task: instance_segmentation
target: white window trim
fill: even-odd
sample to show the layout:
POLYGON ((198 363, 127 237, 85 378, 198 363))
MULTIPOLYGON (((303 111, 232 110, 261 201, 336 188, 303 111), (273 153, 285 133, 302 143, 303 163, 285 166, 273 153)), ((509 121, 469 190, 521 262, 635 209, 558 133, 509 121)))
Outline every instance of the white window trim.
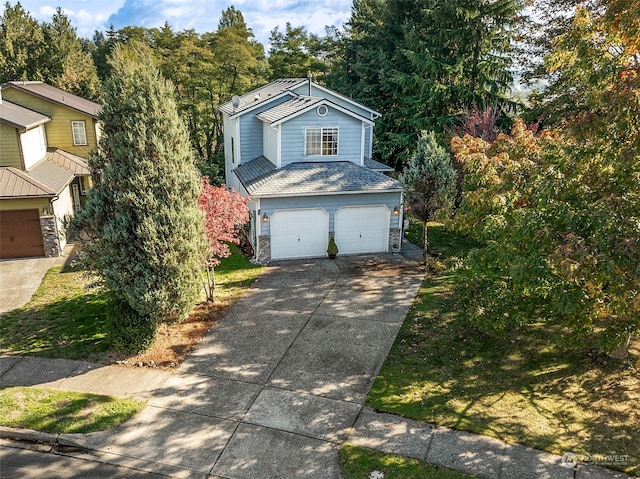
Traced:
POLYGON ((87 141, 87 137, 86 124, 84 120, 78 120, 76 121, 71 121, 72 132, 73 142, 74 146, 85 146, 88 144, 87 141), (82 131, 84 138, 84 142, 78 142, 76 136, 76 128, 75 130, 76 125, 82 125, 82 131))
POLYGON ((332 157, 339 156, 339 127, 313 127, 305 128, 304 143, 304 156, 317 156, 319 157, 324 156, 330 156, 332 157), (325 130, 336 130, 336 154, 323 154, 323 145, 322 138, 325 130), (312 154, 308 153, 307 148, 308 143, 307 139, 310 130, 320 130, 320 154, 312 154))

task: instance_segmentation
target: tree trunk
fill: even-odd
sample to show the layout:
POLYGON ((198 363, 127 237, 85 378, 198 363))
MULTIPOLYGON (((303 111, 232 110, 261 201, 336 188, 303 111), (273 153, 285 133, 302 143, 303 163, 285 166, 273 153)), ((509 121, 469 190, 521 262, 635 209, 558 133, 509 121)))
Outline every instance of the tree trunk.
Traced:
POLYGON ((631 334, 629 333, 626 338, 624 342, 620 345, 611 353, 610 357, 614 359, 621 360, 627 359, 629 355, 629 349, 631 337, 631 334))
POLYGON ((427 263, 428 253, 428 245, 427 226, 427 222, 424 222, 423 229, 422 245, 423 249, 423 261, 425 265, 427 263))

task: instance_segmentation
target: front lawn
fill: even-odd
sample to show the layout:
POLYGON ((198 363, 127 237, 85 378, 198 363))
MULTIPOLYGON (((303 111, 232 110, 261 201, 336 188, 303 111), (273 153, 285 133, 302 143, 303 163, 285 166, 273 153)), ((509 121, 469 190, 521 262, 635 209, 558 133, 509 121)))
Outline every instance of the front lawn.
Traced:
POLYGON ((53 433, 88 433, 112 428, 127 420, 145 406, 142 401, 126 398, 118 398, 100 395, 27 387, 9 387, 0 389, 0 426, 29 429, 53 433))
POLYGON ((252 264, 232 245, 233 255, 223 260, 221 265, 216 268, 216 303, 212 305, 203 304, 198 306, 183 323, 160 326, 155 342, 148 351, 133 358, 114 353, 109 347, 104 309, 105 303, 105 293, 85 288, 92 282, 83 271, 69 270, 58 267, 49 270, 31 301, 22 308, 0 315, 0 354, 41 356, 55 358, 80 359, 98 362, 108 362, 118 360, 164 366, 174 365, 184 357, 224 312, 247 290, 262 271, 262 267, 252 264))
MULTIPOLYGON (((592 345, 567 344, 556 340, 567 333, 561 325, 541 322, 500 338, 481 332, 460 315, 453 294, 455 272, 448 271, 438 275, 428 274, 367 400, 367 405, 379 410, 458 429, 467 430, 559 454, 570 451, 583 456, 629 455, 628 462, 608 465, 635 474, 640 473, 640 375, 636 361, 640 352, 638 342, 632 345, 633 359, 624 363, 616 362, 597 352, 592 345)), ((464 241, 439 226, 430 228, 431 245, 446 257, 463 253, 464 241)))

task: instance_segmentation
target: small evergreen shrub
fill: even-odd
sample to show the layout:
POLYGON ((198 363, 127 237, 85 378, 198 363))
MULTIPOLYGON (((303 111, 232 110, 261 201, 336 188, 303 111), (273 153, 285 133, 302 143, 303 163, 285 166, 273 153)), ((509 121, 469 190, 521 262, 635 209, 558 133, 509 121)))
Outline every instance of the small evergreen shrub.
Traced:
POLYGON ((127 301, 117 298, 112 298, 107 303, 106 311, 108 340, 116 350, 128 353, 138 353, 144 351, 152 344, 156 330, 156 324, 150 317, 141 315, 129 305, 127 301))

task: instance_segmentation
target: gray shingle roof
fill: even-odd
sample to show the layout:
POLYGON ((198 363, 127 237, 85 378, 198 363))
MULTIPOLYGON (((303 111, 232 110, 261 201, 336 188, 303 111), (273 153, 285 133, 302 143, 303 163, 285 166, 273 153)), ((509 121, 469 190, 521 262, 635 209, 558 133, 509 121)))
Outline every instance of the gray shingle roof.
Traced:
MULTIPOLYGON (((401 190, 401 186, 397 181, 371 169, 346 161, 335 162, 306 162, 292 163, 280 169, 273 168, 268 172, 253 176, 246 174, 246 170, 240 172, 238 176, 249 194, 254 197, 304 196, 364 192, 397 191, 401 190)), ((250 165, 254 160, 244 165, 250 165)), ((238 173, 239 167, 234 171, 238 173)))
POLYGON ((96 103, 39 81, 10 81, 1 86, 4 88, 13 87, 51 101, 68 107, 97 118, 98 113, 102 107, 96 103))
POLYGON ((0 104, 0 122, 6 124, 23 131, 34 127, 49 121, 49 117, 15 104, 4 99, 0 104))
POLYGON ((255 159, 238 166, 234 171, 243 185, 249 185, 270 174, 276 170, 276 166, 264 156, 260 156, 255 159))
POLYGON ((366 157, 365 156, 364 163, 366 167, 376 171, 385 172, 391 172, 395 169, 387 165, 371 159, 366 157))
POLYGON ((254 107, 264 102, 293 89, 308 80, 304 78, 288 78, 286 79, 278 79, 266 85, 256 89, 239 97, 240 101, 238 108, 233 108, 232 101, 229 101, 219 106, 221 111, 229 115, 235 115, 254 107))
POLYGON ((260 120, 272 124, 288 117, 294 114, 311 107, 323 101, 323 99, 315 97, 302 96, 290 100, 275 106, 255 116, 260 120))
POLYGON ((52 189, 36 180, 23 171, 10 167, 0 167, 0 198, 5 199, 10 199, 34 197, 52 197, 57 193, 52 189))

